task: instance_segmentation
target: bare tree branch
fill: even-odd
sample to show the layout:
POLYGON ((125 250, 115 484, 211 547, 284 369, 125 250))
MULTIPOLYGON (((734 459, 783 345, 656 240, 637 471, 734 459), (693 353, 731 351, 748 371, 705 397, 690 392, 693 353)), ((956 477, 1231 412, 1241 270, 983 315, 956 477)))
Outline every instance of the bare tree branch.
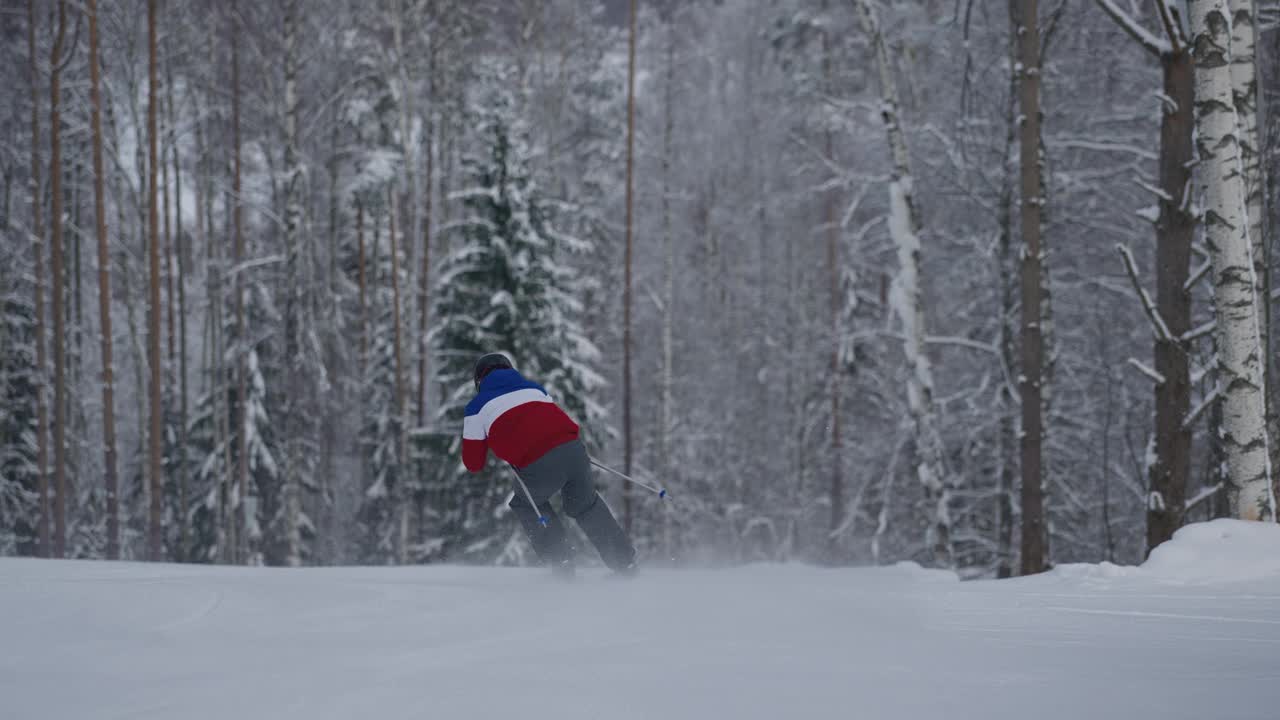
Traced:
POLYGON ((1177 342, 1176 338, 1171 333, 1147 291, 1142 285, 1138 276, 1138 272, 1131 251, 1125 246, 1117 244, 1116 248, 1124 262, 1125 268, 1156 335, 1159 339, 1170 342, 1177 342))
POLYGON ((1126 360, 1128 364, 1153 381, 1157 385, 1163 385, 1166 381, 1165 376, 1135 358, 1130 357, 1126 360))
MULTIPOLYGON (((1106 13, 1133 39, 1146 50, 1158 56, 1173 51, 1173 46, 1168 42, 1159 38, 1145 28, 1131 16, 1115 4, 1113 0, 1095 0, 1100 8, 1106 13)), ((1157 4, 1163 4, 1162 0, 1157 0, 1157 4)))

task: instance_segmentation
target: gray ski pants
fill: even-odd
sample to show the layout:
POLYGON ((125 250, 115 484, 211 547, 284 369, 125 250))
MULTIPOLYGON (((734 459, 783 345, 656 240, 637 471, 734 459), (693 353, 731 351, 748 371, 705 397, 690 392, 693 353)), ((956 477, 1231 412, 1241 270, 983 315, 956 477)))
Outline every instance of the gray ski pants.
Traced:
POLYGON ((539 557, 550 564, 571 562, 572 557, 563 522, 548 502, 553 495, 560 492, 564 513, 574 519, 595 547, 606 565, 615 570, 623 570, 634 561, 635 551, 627 536, 595 489, 588 455, 582 440, 574 440, 555 447, 529 466, 515 469, 538 507, 534 511, 517 482, 514 496, 509 505, 516 514, 539 557), (549 521, 545 528, 538 521, 539 513, 549 521))

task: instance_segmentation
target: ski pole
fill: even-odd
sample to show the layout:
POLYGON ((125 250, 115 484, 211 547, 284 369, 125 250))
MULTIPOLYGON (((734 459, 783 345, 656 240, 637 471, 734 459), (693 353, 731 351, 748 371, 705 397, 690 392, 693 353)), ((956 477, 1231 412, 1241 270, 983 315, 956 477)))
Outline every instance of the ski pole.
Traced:
POLYGON ((590 463, 598 468, 614 475, 626 481, 639 486, 655 494, 660 498, 664 499, 667 495, 667 490, 635 479, 627 475, 602 464, 597 461, 593 458, 590 458, 590 463))
POLYGON ((538 516, 538 522, 543 528, 548 527, 548 518, 542 515, 532 495, 523 480, 514 466, 509 465, 514 473, 518 483, 531 507, 538 516))

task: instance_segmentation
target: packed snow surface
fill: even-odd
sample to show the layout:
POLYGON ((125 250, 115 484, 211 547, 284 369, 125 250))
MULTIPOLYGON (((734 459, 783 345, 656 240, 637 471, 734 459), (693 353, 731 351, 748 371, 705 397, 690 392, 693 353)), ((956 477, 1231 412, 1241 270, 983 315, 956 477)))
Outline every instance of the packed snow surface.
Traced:
POLYGON ((1141 568, 1074 564, 1028 580, 964 582, 913 566, 847 570, 762 565, 720 570, 647 570, 635 581, 614 580, 590 571, 572 584, 557 583, 539 570, 451 567, 268 569, 0 559, 0 719, 144 719, 579 718, 955 718, 1065 720, 1120 718, 1267 719, 1280 718, 1280 527, 1220 521, 1186 528, 1141 568))

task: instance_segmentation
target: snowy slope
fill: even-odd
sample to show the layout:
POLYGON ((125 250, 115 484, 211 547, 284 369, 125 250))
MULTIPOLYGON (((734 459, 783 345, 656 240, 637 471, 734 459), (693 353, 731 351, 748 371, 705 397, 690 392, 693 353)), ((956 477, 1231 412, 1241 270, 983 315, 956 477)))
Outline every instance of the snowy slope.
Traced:
POLYGON ((0 719, 375 718, 965 718, 1037 720, 1111 718, 1280 719, 1280 527, 1221 521, 1186 529, 1143 568, 1071 565, 1034 579, 965 583, 911 566, 845 570, 769 565, 717 571, 650 570, 631 583, 592 575, 569 586, 533 570, 439 567, 284 570, 0 559, 0 719))

